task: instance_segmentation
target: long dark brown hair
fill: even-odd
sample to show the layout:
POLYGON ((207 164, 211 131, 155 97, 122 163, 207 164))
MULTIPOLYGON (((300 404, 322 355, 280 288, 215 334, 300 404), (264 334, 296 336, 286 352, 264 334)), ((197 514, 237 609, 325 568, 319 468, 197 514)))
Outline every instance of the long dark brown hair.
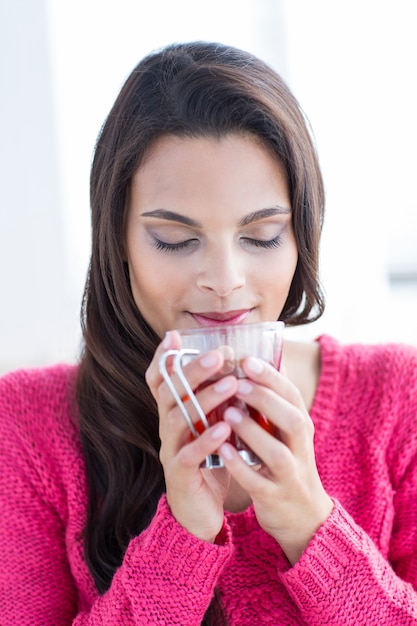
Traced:
MULTIPOLYGON (((127 200, 131 180, 156 138, 168 134, 184 137, 212 136, 219 137, 234 133, 255 135, 285 167, 289 184, 294 229, 299 258, 288 297, 280 317, 288 325, 298 325, 317 319, 323 312, 324 304, 318 277, 318 252, 324 205, 323 185, 316 152, 303 112, 283 80, 266 64, 246 52, 219 44, 196 42, 169 46, 150 55, 140 62, 127 79, 99 134, 91 172, 92 250, 82 309, 83 349, 79 372, 77 394, 80 430, 87 467, 89 491, 88 511, 84 539, 86 561, 100 593, 106 592, 131 540, 150 523, 165 487, 163 470, 159 460, 158 414, 155 402, 145 381, 145 373, 160 339, 142 317, 133 299, 124 254, 124 229, 127 200)), ((202 623, 221 625, 221 618, 216 594, 202 623)))

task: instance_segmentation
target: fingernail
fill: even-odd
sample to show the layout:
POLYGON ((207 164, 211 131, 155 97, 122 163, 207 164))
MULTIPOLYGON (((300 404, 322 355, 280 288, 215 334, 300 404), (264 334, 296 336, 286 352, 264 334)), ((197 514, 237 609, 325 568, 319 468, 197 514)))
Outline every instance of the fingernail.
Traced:
POLYGON ((201 366, 205 368, 210 368, 217 364, 218 360, 218 357, 216 352, 209 352, 203 356, 200 361, 201 366))
POLYGON ((241 412, 237 409, 233 407, 228 407, 225 412, 224 415, 224 419, 228 422, 232 423, 237 424, 241 422, 243 418, 241 412))
POLYGON ((233 453, 231 447, 227 444, 223 444, 219 447, 218 451, 221 457, 226 460, 231 460, 233 457, 233 453))
POLYGON ((237 383, 237 392, 243 395, 249 394, 253 389, 253 385, 246 379, 239 379, 237 383))
POLYGON ((221 378, 214 386, 214 390, 218 393, 223 393, 230 390, 233 386, 234 380, 229 378, 221 378))
POLYGON ((246 361, 245 363, 248 369, 252 372, 256 374, 257 374, 261 373, 264 369, 264 364, 262 360, 255 357, 249 357, 246 361))
POLYGON ((218 424, 212 429, 211 434, 211 438, 214 439, 219 439, 224 437, 229 434, 229 429, 227 425, 223 422, 221 422, 218 424))

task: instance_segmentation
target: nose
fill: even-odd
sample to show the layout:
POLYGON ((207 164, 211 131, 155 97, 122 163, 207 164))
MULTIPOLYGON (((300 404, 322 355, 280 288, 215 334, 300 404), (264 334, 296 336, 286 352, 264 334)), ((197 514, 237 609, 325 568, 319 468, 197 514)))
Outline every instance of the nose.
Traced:
POLYGON ((246 275, 244 262, 238 251, 234 251, 228 246, 216 246, 215 249, 209 251, 201 261, 201 264, 198 270, 197 284, 200 290, 214 292, 220 297, 225 297, 244 286, 246 282, 246 275))

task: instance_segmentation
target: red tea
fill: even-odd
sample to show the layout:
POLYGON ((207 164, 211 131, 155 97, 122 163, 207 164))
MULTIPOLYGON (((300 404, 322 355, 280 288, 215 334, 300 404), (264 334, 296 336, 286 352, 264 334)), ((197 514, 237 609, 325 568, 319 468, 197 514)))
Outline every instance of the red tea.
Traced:
MULTIPOLYGON (((257 323, 219 324, 209 327, 182 329, 178 330, 182 341, 182 349, 177 352, 178 358, 174 358, 174 370, 183 382, 185 389, 189 389, 184 381, 186 367, 198 355, 215 349, 222 353, 224 361, 222 371, 216 373, 215 378, 205 382, 196 392, 224 376, 231 374, 238 378, 245 378, 246 374, 242 366, 243 361, 249 356, 260 358, 279 369, 283 342, 284 323, 279 321, 270 321, 257 323)), ((269 433, 275 435, 275 429, 266 417, 240 399, 233 397, 219 405, 207 414, 207 421, 210 426, 223 420, 225 410, 229 407, 234 406, 241 410, 269 433)), ((260 461, 251 449, 233 433, 229 441, 238 449, 243 460, 250 465, 258 465, 260 461)), ((192 419, 195 427, 192 431, 200 433, 204 432, 204 424, 198 420, 202 414, 189 400, 181 409, 187 422, 192 419)), ((211 454, 201 466, 210 469, 223 466, 223 462, 218 454, 211 454)), ((178 393, 174 386, 169 373, 166 369, 164 360, 160 368, 163 376, 174 396, 178 400, 178 393)), ((191 432, 189 441, 194 440, 191 432)), ((177 351, 169 351, 168 356, 177 351)))
MULTIPOLYGON (((253 419, 268 433, 273 434, 274 430, 273 424, 261 413, 235 396, 234 396, 221 403, 211 411, 207 413, 206 417, 209 424, 211 426, 223 420, 224 413, 227 408, 231 406, 238 408, 244 413, 253 419)), ((233 431, 228 441, 238 450, 249 450, 248 446, 233 431)), ((204 425, 200 419, 193 424, 199 434, 203 433, 205 429, 204 425)), ((196 388, 195 393, 214 382, 214 380, 207 380, 196 388)))

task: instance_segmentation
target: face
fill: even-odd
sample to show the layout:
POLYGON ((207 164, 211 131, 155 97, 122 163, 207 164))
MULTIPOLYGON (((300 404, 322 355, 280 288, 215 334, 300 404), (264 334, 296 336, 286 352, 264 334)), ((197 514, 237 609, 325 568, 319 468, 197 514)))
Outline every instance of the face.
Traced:
POLYGON ((167 330, 236 323, 253 323, 278 319, 286 300, 297 263, 297 249, 292 226, 289 190, 284 168, 255 137, 230 135, 223 138, 184 138, 165 136, 156 141, 146 159, 135 174, 131 185, 126 227, 126 253, 134 299, 144 318, 161 338, 167 330))

